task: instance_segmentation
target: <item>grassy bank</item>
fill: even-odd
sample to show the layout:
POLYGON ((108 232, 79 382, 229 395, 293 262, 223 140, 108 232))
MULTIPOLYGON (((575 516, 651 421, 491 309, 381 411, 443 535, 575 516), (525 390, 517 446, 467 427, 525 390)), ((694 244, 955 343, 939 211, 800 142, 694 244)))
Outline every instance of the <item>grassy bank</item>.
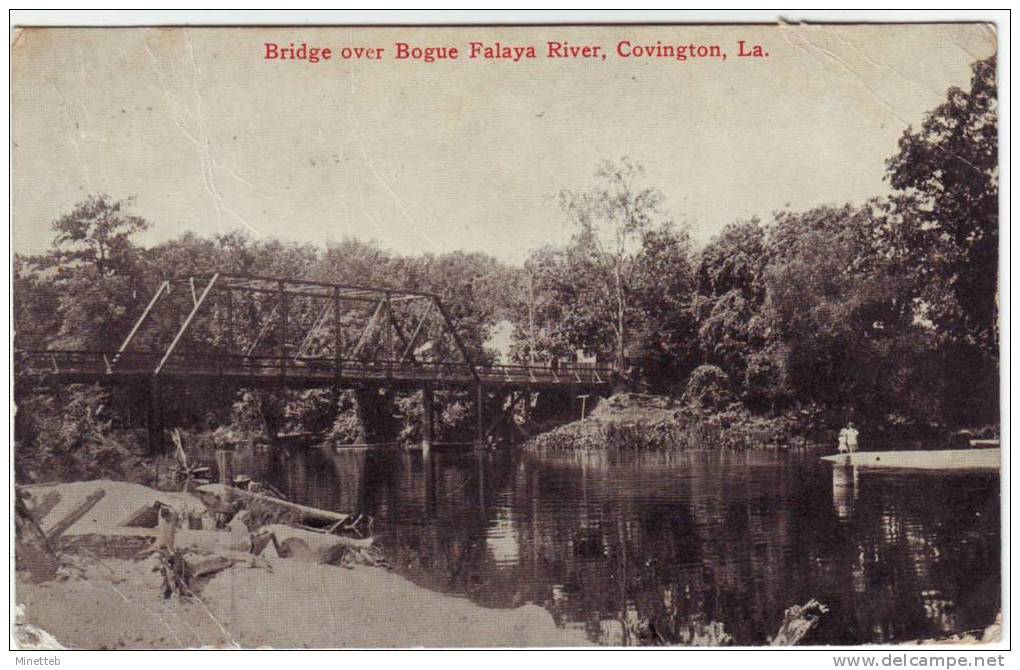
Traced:
POLYGON ((625 451, 714 449, 736 450, 806 446, 811 443, 806 428, 812 421, 811 413, 793 411, 775 416, 761 416, 752 414, 736 403, 722 409, 711 409, 695 404, 687 404, 670 397, 631 393, 621 393, 604 400, 584 419, 567 424, 537 436, 527 443, 527 448, 535 451, 600 450, 625 451))

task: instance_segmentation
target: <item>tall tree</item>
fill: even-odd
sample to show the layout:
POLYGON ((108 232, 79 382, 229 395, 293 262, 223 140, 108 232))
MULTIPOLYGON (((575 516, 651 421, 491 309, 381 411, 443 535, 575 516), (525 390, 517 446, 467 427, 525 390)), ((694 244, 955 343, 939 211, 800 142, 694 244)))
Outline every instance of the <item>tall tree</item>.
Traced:
POLYGON ((133 306, 145 297, 139 297, 140 253, 132 237, 150 226, 145 220, 127 212, 130 201, 115 201, 105 194, 91 196, 54 221, 51 228, 56 232, 50 253, 30 259, 33 266, 52 276, 59 288, 58 312, 61 318, 61 329, 57 338, 65 346, 90 349, 107 347, 122 334, 133 313, 133 306))
POLYGON ((769 234, 765 280, 767 295, 764 308, 771 342, 775 342, 785 380, 794 398, 814 402, 831 410, 867 418, 873 424, 892 424, 906 420, 927 426, 938 420, 938 383, 920 361, 931 351, 930 332, 916 321, 910 287, 901 280, 902 267, 882 244, 880 218, 873 204, 862 207, 820 207, 801 213, 779 212, 769 234))
MULTIPOLYGON (((766 242, 765 229, 757 219, 731 223, 701 251, 697 272, 697 294, 694 301, 699 323, 698 339, 704 362, 719 366, 733 381, 737 391, 744 394, 751 392, 747 371, 752 359, 764 349, 765 340, 764 325, 760 314, 765 294, 764 271, 766 259, 766 242)), ((756 368, 760 373, 766 363, 758 358, 756 368)), ((768 378, 759 375, 757 379, 765 383, 768 378)))
POLYGON ((37 261, 40 266, 56 268, 59 275, 83 271, 101 277, 129 274, 134 270, 138 259, 137 249, 132 240, 132 236, 149 228, 149 224, 143 218, 130 214, 126 210, 131 200, 114 201, 108 194, 91 195, 84 201, 77 204, 71 212, 58 218, 51 226, 55 233, 51 252, 37 261))
POLYGON ((919 129, 907 128, 899 142, 899 152, 887 162, 888 180, 900 192, 893 200, 905 262, 918 270, 926 317, 953 340, 974 342, 990 357, 997 357, 998 205, 998 149, 996 56, 974 63, 969 92, 956 87, 949 89, 946 101, 929 113, 919 129))
POLYGON ((663 195, 659 190, 642 184, 645 172, 642 166, 625 157, 617 163, 603 161, 596 172, 596 185, 587 191, 563 191, 560 195, 561 206, 576 228, 572 243, 579 265, 585 272, 579 279, 592 282, 591 289, 598 295, 605 314, 605 326, 613 337, 615 363, 621 371, 626 369, 628 326, 634 307, 631 301, 637 264, 636 257, 642 252, 642 241, 646 233, 664 220, 661 210, 663 195))

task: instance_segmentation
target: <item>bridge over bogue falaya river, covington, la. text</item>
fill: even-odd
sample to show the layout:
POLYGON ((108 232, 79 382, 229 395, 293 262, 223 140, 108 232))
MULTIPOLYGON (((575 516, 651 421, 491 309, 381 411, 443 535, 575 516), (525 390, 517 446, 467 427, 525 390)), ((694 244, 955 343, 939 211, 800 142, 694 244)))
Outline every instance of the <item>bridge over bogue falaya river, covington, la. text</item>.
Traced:
POLYGON ((422 390, 422 444, 426 448, 434 442, 434 390, 473 390, 477 419, 477 442, 484 442, 498 425, 510 420, 519 402, 527 413, 534 393, 570 395, 608 393, 614 376, 611 368, 582 364, 544 365, 481 364, 475 361, 441 297, 433 293, 381 287, 358 286, 282 278, 217 273, 171 279, 162 282, 116 349, 92 351, 61 349, 15 351, 15 376, 31 388, 80 383, 143 385, 149 392, 148 432, 150 449, 159 450, 163 444, 163 404, 171 399, 165 387, 177 384, 227 384, 239 388, 309 388, 422 390))

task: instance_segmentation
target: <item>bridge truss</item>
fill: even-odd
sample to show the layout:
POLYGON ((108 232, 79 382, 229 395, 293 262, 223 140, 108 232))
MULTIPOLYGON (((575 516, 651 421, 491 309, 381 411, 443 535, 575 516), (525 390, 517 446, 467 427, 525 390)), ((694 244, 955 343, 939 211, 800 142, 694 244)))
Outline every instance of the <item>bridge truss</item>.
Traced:
MULTIPOLYGON (((174 278, 161 283, 118 348, 104 351, 45 350, 17 352, 15 373, 20 376, 40 376, 59 383, 131 383, 150 378, 156 398, 162 380, 229 382, 242 387, 277 386, 300 388, 383 386, 396 389, 424 390, 430 400, 434 389, 453 388, 476 389, 479 412, 479 435, 487 434, 481 409, 485 391, 505 394, 510 411, 524 393, 555 388, 591 393, 610 387, 612 370, 588 365, 540 366, 482 364, 474 359, 443 299, 431 292, 224 273, 174 278)), ((431 409, 427 410, 425 433, 431 433, 431 409)))

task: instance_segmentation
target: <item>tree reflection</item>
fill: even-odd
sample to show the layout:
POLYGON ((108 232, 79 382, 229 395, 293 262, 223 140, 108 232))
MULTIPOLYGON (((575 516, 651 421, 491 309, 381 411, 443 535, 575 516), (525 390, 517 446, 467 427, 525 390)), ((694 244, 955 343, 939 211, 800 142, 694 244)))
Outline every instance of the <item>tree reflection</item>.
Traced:
POLYGON ((485 606, 513 607, 532 602, 548 609, 558 623, 583 626, 592 639, 619 644, 714 644, 732 637, 738 644, 763 644, 776 632, 786 608, 816 598, 830 607, 813 642, 846 644, 914 639, 949 634, 990 624, 999 608, 999 480, 983 475, 881 475, 838 473, 811 454, 766 452, 650 454, 627 458, 603 453, 550 457, 434 449, 427 455, 390 449, 340 452, 312 449, 266 465, 286 471, 287 491, 308 504, 376 515, 380 542, 397 571, 428 588, 463 595, 485 606))

